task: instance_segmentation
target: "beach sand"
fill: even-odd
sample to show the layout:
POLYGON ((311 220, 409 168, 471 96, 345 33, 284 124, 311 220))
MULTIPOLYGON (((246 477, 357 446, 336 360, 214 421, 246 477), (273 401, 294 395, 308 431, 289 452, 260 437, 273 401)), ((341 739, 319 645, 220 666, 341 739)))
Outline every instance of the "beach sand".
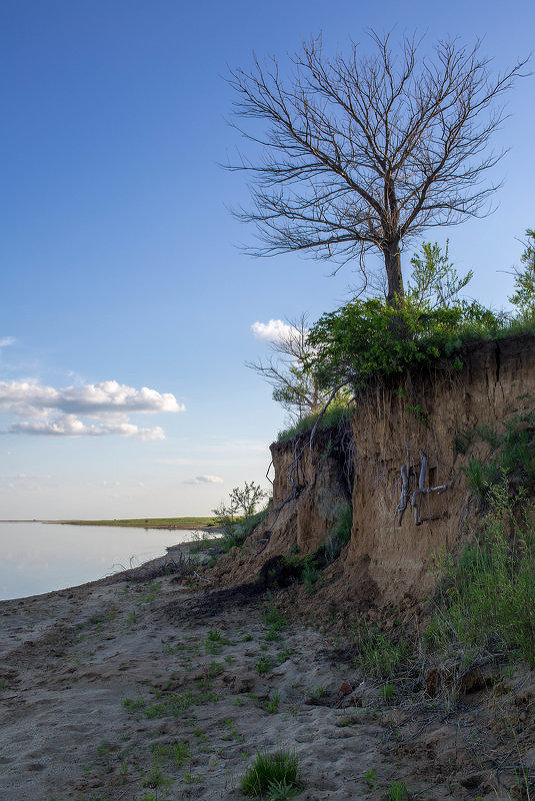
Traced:
POLYGON ((467 734, 476 734, 472 710, 436 720, 384 704, 378 686, 358 678, 346 652, 332 636, 287 617, 266 597, 244 597, 225 590, 213 595, 206 582, 183 580, 179 574, 153 577, 168 557, 141 568, 72 589, 1 603, 0 664, 0 801, 121 801, 148 801, 152 799, 192 799, 218 801, 243 798, 239 782, 258 752, 289 748, 297 754, 304 787, 299 799, 384 799, 393 781, 405 782, 416 797, 432 799, 496 798, 489 771, 479 771, 459 735, 461 718, 467 734))

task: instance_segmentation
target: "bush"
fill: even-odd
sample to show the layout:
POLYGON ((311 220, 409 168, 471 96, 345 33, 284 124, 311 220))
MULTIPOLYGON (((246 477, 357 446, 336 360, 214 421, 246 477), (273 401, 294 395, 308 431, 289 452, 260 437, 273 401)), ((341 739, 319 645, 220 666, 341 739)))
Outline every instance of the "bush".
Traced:
POLYGON ((313 328, 309 338, 316 352, 314 365, 321 386, 336 386, 343 383, 349 384, 358 389, 406 371, 410 367, 431 362, 444 355, 450 355, 461 346, 464 341, 498 330, 501 323, 498 317, 475 302, 469 303, 465 301, 450 307, 424 308, 408 296, 393 307, 380 299, 355 300, 336 311, 322 316, 313 328))
POLYGON ((252 481, 244 484, 243 488, 235 487, 230 494, 228 504, 221 502, 219 506, 212 511, 215 517, 216 524, 221 530, 223 537, 223 546, 226 551, 235 546, 241 546, 246 538, 267 513, 268 508, 256 514, 256 506, 267 497, 267 493, 252 481))

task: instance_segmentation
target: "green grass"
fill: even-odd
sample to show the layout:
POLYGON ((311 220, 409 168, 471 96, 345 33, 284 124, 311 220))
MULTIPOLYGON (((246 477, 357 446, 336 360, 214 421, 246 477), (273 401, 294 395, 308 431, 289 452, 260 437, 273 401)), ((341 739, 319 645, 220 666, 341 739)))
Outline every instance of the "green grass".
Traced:
POLYGON ((411 659, 411 649, 408 643, 401 638, 396 639, 393 635, 382 631, 376 626, 367 626, 363 624, 357 624, 352 631, 352 639, 356 653, 354 659, 355 665, 368 675, 386 679, 390 679, 408 666, 411 659))
POLYGON ((105 526, 166 529, 203 529, 209 527, 214 527, 216 524, 214 517, 178 517, 174 518, 119 519, 105 520, 73 520, 45 521, 72 525, 91 526, 105 526))
MULTIPOLYGON (((305 417, 293 426, 278 433, 277 441, 280 442, 290 440, 300 434, 308 433, 312 430, 318 419, 320 413, 316 413, 305 417)), ((346 405, 334 404, 326 410, 318 426, 318 429, 327 429, 337 427, 341 420, 348 415, 348 408, 346 405)))
POLYGON ((271 754, 265 753, 258 753, 253 764, 248 770, 242 780, 241 785, 242 792, 253 797, 258 797, 268 793, 270 798, 284 799, 294 796, 302 789, 303 785, 299 775, 297 755, 284 749, 271 754))
POLYGON ((435 615, 427 632, 427 640, 444 648, 461 646, 480 649, 526 660, 531 667, 535 666, 535 535, 532 522, 535 517, 535 505, 527 500, 523 492, 511 494, 506 475, 501 483, 490 487, 488 492, 489 510, 479 523, 472 540, 466 543, 457 559, 450 555, 443 557, 439 567, 444 576, 435 615))

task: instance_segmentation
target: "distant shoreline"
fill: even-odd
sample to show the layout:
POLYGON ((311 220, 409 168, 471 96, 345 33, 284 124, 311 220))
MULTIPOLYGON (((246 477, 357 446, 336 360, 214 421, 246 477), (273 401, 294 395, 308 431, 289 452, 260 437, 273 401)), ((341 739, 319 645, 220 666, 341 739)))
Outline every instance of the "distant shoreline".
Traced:
POLYGON ((44 520, 32 519, 18 520, 12 519, 0 520, 0 523, 34 523, 91 526, 121 527, 158 529, 171 530, 213 530, 217 527, 214 518, 208 517, 180 517, 178 518, 149 518, 127 519, 93 520, 44 520))

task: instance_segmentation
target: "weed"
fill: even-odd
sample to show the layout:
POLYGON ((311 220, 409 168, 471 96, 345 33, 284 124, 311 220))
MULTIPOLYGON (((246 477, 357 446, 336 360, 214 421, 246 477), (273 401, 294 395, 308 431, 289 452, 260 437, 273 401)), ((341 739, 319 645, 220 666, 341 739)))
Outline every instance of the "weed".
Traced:
POLYGON ((205 642, 205 653, 215 655, 220 653, 222 646, 229 643, 229 640, 223 637, 218 629, 211 629, 208 633, 205 642))
POLYGON ((314 563, 310 561, 306 561, 304 565, 301 577, 306 589, 308 594, 312 594, 315 589, 315 584, 320 576, 320 572, 314 563))
POLYGON ((275 605, 271 596, 270 595, 267 606, 263 611, 262 617, 265 625, 269 627, 271 632, 281 632, 285 630, 290 626, 289 622, 275 605))
POLYGON ((259 675, 264 675, 270 672, 274 666, 272 660, 269 656, 263 656, 255 663, 255 668, 259 675))
POLYGON ((391 703, 395 696, 395 689, 392 683, 388 682, 382 686, 380 691, 381 697, 386 703, 391 703))
POLYGON ((253 636, 250 634, 246 634, 241 638, 240 642, 244 643, 246 642, 250 642, 253 640, 253 636))
POLYGON ((365 772, 363 779, 369 789, 376 789, 379 783, 377 778, 375 769, 372 768, 365 772))
POLYGON ((274 691, 269 699, 265 701, 264 706, 263 705, 264 710, 272 714, 276 714, 279 709, 279 695, 278 691, 274 691))
POLYGON ((171 783, 171 779, 165 776, 157 765, 153 765, 150 771, 144 776, 143 783, 143 787, 157 790, 161 788, 164 789, 171 783))
POLYGON ((153 744, 151 749, 156 760, 164 759, 172 760, 175 766, 180 769, 185 763, 191 759, 190 744, 186 741, 179 742, 160 744, 153 744))
POLYGON ((139 606, 140 605, 147 605, 152 603, 155 599, 157 595, 161 588, 161 582, 153 579, 145 590, 140 596, 137 602, 139 606))
POLYGON ((285 662, 290 656, 294 651, 291 649, 287 647, 280 650, 277 655, 277 660, 279 664, 281 664, 285 662))
POLYGON ((397 641, 390 635, 380 631, 377 626, 368 627, 361 623, 353 631, 353 639, 356 647, 357 653, 354 659, 356 665, 366 673, 380 677, 390 678, 407 665, 410 655, 410 649, 407 643, 401 639, 397 641))
POLYGON ((451 555, 442 558, 439 567, 444 577, 440 591, 440 604, 426 634, 429 642, 445 644, 451 641, 451 632, 460 644, 494 650, 499 649, 527 660, 532 668, 535 664, 535 620, 533 612, 535 605, 535 534, 531 521, 535 512, 535 507, 527 502, 523 494, 517 491, 516 499, 511 497, 507 477, 503 476, 502 482, 491 487, 488 496, 490 509, 480 522, 471 541, 466 543, 459 557, 455 560, 451 555))
POLYGON ((391 801, 406 801, 409 797, 408 789, 404 782, 397 781, 393 781, 390 785, 387 791, 387 798, 391 801))
POLYGON ((290 751, 282 750, 271 754, 265 753, 258 753, 253 764, 246 773, 241 782, 241 789, 248 796, 258 796, 269 792, 272 798, 274 793, 280 793, 276 797, 284 799, 296 794, 304 786, 299 776, 297 755, 290 751))

